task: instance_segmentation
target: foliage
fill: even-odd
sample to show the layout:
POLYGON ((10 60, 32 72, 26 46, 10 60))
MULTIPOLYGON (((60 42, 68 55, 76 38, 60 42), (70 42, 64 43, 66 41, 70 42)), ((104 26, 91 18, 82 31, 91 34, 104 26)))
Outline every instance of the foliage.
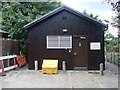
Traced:
MULTIPOLYGON (((106 51, 110 52, 108 51, 112 52, 115 51, 113 52, 118 52, 118 39, 116 38, 111 34, 107 31, 106 30, 104 37, 106 42, 105 45, 105 51, 106 51)), ((94 16, 93 14, 88 14, 86 10, 85 9, 83 13, 101 22, 103 21, 100 19, 99 20, 99 16, 98 15, 94 16)), ((114 17, 112 19, 112 23, 115 25, 118 21, 118 19, 114 17)))
POLYGON ((111 34, 107 31, 105 33, 105 51, 110 52, 118 52, 118 39, 116 38, 111 34))
MULTIPOLYGON (((111 34, 107 31, 106 30, 104 37, 106 42, 105 45, 105 51, 110 51, 111 52, 115 51, 116 52, 117 51, 118 53, 118 40, 111 34)), ((99 16, 98 15, 94 16, 93 14, 88 14, 86 10, 85 9, 83 13, 101 22, 103 21, 100 19, 99 20, 99 16)), ((117 19, 113 17, 112 20, 113 20, 113 24, 118 22, 118 20, 117 19)))
POLYGON ((120 3, 120 0, 103 0, 102 4, 103 3, 106 2, 110 4, 111 4, 113 12, 114 11, 120 12, 120 5, 119 7, 120 3))
POLYGON ((2 17, 2 12, 1 11, 2 5, 1 1, 0 3, 0 30, 2 27, 2 23, 1 25, 2 17))
MULTIPOLYGON (((112 26, 118 28, 118 40, 117 40, 115 45, 111 44, 111 47, 112 47, 112 45, 115 47, 116 46, 117 47, 117 51, 119 54, 117 59, 118 64, 120 65, 120 1, 119 0, 115 0, 115 1, 114 0, 105 0, 105 2, 107 2, 108 3, 111 4, 112 7, 112 9, 116 13, 116 16, 115 17, 112 17, 112 21, 111 22, 107 20, 105 20, 108 24, 111 24, 112 26)), ((112 42, 111 43, 112 43, 112 42)), ((107 45, 106 46, 107 46, 107 45)), ((110 48, 110 47, 109 48, 110 48)))
POLYGON ((103 21, 100 19, 99 20, 99 15, 93 15, 92 13, 88 14, 86 10, 83 11, 84 14, 89 16, 101 22, 103 21))
POLYGON ((112 7, 112 9, 116 14, 116 16, 114 17, 112 17, 112 22, 111 22, 107 20, 104 20, 109 24, 110 24, 114 27, 118 28, 118 34, 119 48, 119 53, 120 51, 120 0, 112 1, 114 0, 105 0, 105 2, 110 3, 112 7))
POLYGON ((112 16, 111 21, 107 20, 104 20, 106 23, 111 25, 112 27, 119 28, 119 19, 117 18, 119 14, 117 13, 119 12, 115 12, 116 16, 112 16))
POLYGON ((2 4, 2 29, 10 33, 9 37, 13 39, 15 39, 19 41, 20 45, 20 50, 25 54, 27 52, 26 49, 27 33, 27 31, 23 30, 22 27, 26 24, 34 20, 35 19, 36 19, 47 13, 60 6, 62 4, 59 2, 5 2, 3 3, 2 4))

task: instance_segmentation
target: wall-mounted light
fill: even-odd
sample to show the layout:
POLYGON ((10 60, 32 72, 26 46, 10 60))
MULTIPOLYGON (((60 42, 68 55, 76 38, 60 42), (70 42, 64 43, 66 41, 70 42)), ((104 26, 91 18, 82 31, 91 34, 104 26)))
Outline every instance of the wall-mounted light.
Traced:
POLYGON ((85 36, 81 36, 80 39, 86 39, 86 37, 85 36))
POLYGON ((68 30, 67 29, 63 29, 63 32, 68 32, 68 30))

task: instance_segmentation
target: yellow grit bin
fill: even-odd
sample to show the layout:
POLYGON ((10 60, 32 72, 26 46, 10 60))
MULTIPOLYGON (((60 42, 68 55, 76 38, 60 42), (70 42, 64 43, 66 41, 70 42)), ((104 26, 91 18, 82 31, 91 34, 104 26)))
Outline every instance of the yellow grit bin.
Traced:
POLYGON ((43 60, 42 69, 42 73, 45 74, 57 74, 58 72, 58 60, 57 60, 43 59, 45 60, 43 60))

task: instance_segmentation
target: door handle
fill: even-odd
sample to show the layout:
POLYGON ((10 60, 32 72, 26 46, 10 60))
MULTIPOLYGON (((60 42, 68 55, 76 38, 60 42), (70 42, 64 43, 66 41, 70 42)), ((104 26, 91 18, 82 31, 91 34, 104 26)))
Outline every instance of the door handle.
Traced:
POLYGON ((74 53, 75 57, 77 54, 75 51, 74 53))

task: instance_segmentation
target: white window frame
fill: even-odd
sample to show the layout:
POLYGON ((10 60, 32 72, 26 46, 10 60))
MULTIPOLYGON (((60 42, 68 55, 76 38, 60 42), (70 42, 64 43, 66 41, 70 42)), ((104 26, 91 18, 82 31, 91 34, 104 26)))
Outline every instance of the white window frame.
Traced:
POLYGON ((101 50, 101 43, 99 42, 90 42, 90 50, 101 50))
POLYGON ((71 49, 72 47, 72 36, 69 36, 70 38, 70 47, 60 47, 60 37, 62 36, 66 36, 68 35, 58 35, 58 47, 49 47, 48 44, 48 38, 49 36, 53 36, 55 35, 51 35, 47 36, 47 39, 46 37, 47 41, 46 39, 47 49, 71 49))

